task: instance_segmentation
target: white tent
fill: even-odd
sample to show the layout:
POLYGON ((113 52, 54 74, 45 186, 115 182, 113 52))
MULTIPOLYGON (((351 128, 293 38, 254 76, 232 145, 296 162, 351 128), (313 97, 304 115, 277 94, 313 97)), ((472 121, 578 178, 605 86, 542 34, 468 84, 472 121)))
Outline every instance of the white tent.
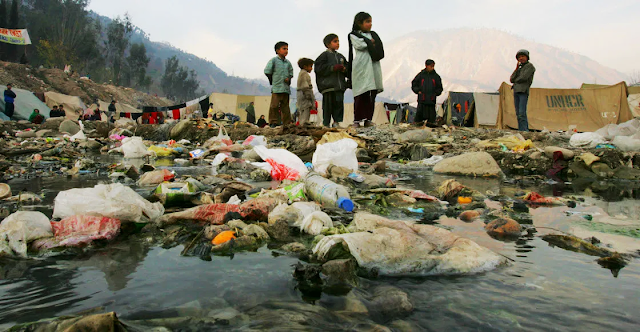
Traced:
POLYGON ((477 127, 482 127, 495 128, 497 125, 499 111, 500 99, 500 94, 474 93, 474 109, 475 113, 474 126, 477 127))

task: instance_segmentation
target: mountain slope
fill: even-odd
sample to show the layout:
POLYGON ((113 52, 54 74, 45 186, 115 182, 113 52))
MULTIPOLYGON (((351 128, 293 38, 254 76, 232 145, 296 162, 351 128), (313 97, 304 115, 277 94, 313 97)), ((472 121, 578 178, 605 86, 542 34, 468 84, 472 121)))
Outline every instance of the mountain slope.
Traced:
POLYGON ((537 68, 534 80, 534 87, 557 88, 579 88, 582 83, 614 84, 624 80, 626 76, 612 69, 605 67, 586 57, 554 47, 538 43, 501 31, 490 29, 478 29, 464 28, 438 31, 419 31, 404 36, 385 44, 386 58, 382 61, 385 91, 382 96, 405 102, 415 102, 416 98, 410 87, 411 81, 424 66, 425 59, 432 58, 436 63, 436 70, 441 76, 446 91, 497 91, 501 83, 508 80, 516 65, 515 53, 523 47, 531 52, 531 61, 537 68))

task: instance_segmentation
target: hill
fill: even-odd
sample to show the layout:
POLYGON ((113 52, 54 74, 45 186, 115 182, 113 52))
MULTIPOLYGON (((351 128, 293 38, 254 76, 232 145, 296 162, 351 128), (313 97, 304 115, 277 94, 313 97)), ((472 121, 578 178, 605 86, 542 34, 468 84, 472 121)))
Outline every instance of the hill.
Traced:
POLYGON ((436 63, 436 70, 442 78, 446 91, 496 91, 502 82, 508 80, 516 64, 515 55, 518 49, 528 49, 531 54, 531 61, 537 68, 534 81, 534 87, 554 88, 579 88, 582 83, 612 84, 625 80, 625 75, 612 69, 603 66, 587 57, 551 46, 539 43, 498 30, 462 28, 437 31, 421 31, 408 34, 385 44, 386 57, 383 61, 384 97, 407 102, 415 102, 415 96, 410 88, 411 81, 424 66, 425 59, 434 59, 436 63))

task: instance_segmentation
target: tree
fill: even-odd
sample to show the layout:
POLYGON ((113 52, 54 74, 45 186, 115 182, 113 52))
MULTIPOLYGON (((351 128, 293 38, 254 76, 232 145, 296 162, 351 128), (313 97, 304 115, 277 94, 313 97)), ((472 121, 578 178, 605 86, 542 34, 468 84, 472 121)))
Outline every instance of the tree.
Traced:
POLYGON ((107 40, 105 43, 108 57, 107 58, 112 70, 113 76, 112 78, 115 84, 121 84, 123 79, 122 74, 122 70, 125 60, 125 52, 129 45, 130 36, 133 29, 133 25, 130 20, 129 16, 126 13, 124 19, 117 18, 110 23, 107 29, 107 40))
POLYGON ((630 76, 629 85, 635 85, 640 83, 640 70, 636 70, 632 72, 630 76))
POLYGON ((46 40, 40 39, 36 48, 41 60, 45 66, 52 68, 56 67, 61 68, 70 63, 74 63, 77 59, 73 57, 73 52, 70 52, 65 45, 60 42, 50 42, 46 40))
MULTIPOLYGON (((19 29, 19 21, 18 0, 13 0, 12 3, 9 17, 8 28, 11 29, 19 29)), ((8 44, 6 45, 7 59, 9 61, 17 61, 17 45, 8 44)))
MULTIPOLYGON (((0 3, 0 27, 3 28, 8 28, 7 19, 7 0, 1 0, 0 3)), ((5 52, 6 52, 6 44, 1 42, 0 43, 0 60, 6 61, 7 56, 5 52)))
POLYGON ((185 67, 181 67, 176 56, 174 56, 166 60, 165 72, 161 80, 161 87, 167 98, 174 100, 180 100, 184 101, 193 99, 198 95, 199 83, 196 72, 185 67))
POLYGON ((129 52, 129 56, 127 59, 129 81, 136 87, 147 88, 151 85, 151 78, 146 75, 148 66, 151 59, 147 55, 146 46, 142 43, 136 43, 131 45, 129 52))

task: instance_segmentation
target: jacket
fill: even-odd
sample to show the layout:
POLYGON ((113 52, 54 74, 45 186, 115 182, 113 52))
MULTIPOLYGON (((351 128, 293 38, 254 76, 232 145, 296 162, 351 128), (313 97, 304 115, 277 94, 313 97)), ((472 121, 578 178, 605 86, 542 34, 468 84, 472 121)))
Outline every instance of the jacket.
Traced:
MULTIPOLYGON (((369 91, 376 91, 380 94, 383 90, 383 82, 380 61, 373 61, 369 52, 367 43, 361 38, 353 34, 349 34, 350 41, 355 51, 355 56, 352 64, 351 65, 352 88, 354 97, 361 95, 369 91)), ((363 37, 371 39, 373 35, 363 32, 359 32, 363 37)))
POLYGON ((283 93, 290 94, 291 92, 290 88, 291 80, 293 77, 293 68, 290 62, 285 58, 283 59, 278 56, 276 56, 269 61, 266 66, 264 70, 265 75, 271 78, 271 83, 272 87, 271 92, 274 93, 283 93), (289 83, 285 83, 285 79, 289 78, 289 83))
POLYGON ((253 105, 249 105, 245 110, 247 112, 248 116, 251 116, 255 118, 255 109, 253 105))
POLYGON ((115 105, 114 104, 110 104, 108 107, 108 109, 109 113, 114 114, 115 114, 117 110, 115 105))
POLYGON ((533 80, 535 72, 535 68, 533 64, 529 62, 527 62, 519 66, 512 74, 510 78, 511 83, 513 83, 513 89, 514 93, 524 93, 529 95, 530 90, 533 80))
POLYGON ((442 82, 440 77, 435 70, 428 72, 425 68, 412 80, 412 91, 418 95, 418 103, 428 105, 436 105, 436 97, 442 94, 443 90, 442 82))
POLYGON ((304 111, 311 110, 314 106, 315 100, 311 78, 308 72, 304 69, 300 71, 297 82, 297 107, 299 111, 304 111))
POLYGON ((342 64, 346 68, 348 64, 346 58, 338 52, 330 50, 326 50, 316 59, 314 65, 315 65, 316 83, 320 93, 324 93, 336 91, 344 92, 346 89, 346 72, 334 71, 333 68, 335 65, 342 64))
POLYGON ((8 89, 4 91, 4 99, 5 103, 14 103, 16 96, 16 95, 12 90, 8 90, 8 89))

